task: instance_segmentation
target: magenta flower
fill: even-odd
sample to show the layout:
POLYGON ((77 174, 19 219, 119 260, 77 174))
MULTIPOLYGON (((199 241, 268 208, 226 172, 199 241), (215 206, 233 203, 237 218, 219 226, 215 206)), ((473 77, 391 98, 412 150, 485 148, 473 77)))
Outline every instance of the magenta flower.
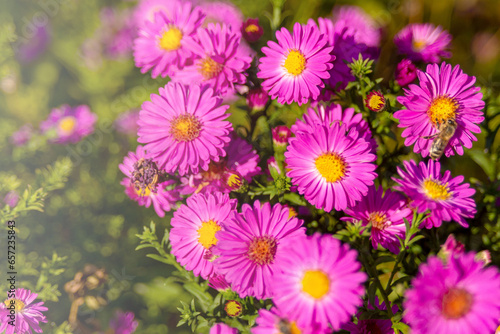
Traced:
MULTIPOLYGON (((357 59, 360 52, 363 56, 368 57, 366 45, 356 42, 353 35, 348 33, 348 30, 341 27, 337 28, 331 20, 327 18, 318 18, 318 24, 320 32, 326 36, 328 40, 328 44, 326 45, 333 47, 332 55, 334 56, 333 62, 333 66, 329 71, 330 76, 326 81, 333 90, 344 90, 348 83, 356 80, 347 64, 352 62, 354 58, 357 59)), ((314 24, 314 20, 310 19, 307 24, 314 24)))
POLYGON ((189 172, 198 173, 200 167, 207 171, 210 160, 218 162, 221 156, 225 156, 224 146, 230 139, 231 124, 224 120, 230 115, 225 113, 229 106, 221 105, 221 99, 214 96, 213 90, 206 85, 202 86, 197 85, 187 86, 177 83, 169 82, 165 87, 159 89, 159 95, 151 94, 151 100, 143 103, 139 119, 138 142, 146 144, 145 148, 158 163, 160 168, 164 169, 168 172, 178 171, 181 176, 189 172))
POLYGON ((412 280, 412 288, 406 291, 404 305, 404 320, 410 325, 412 333, 417 334, 450 333, 460 334, 481 333, 493 333, 498 326, 498 320, 500 316, 500 275, 496 267, 483 268, 483 263, 474 259, 475 253, 469 252, 457 257, 451 257, 446 265, 436 257, 430 257, 426 264, 422 264, 418 276, 412 280))
POLYGON ((247 95, 246 100, 248 106, 251 111, 260 111, 264 110, 267 103, 269 101, 269 97, 266 91, 260 87, 256 88, 250 89, 247 95))
POLYGON ((307 112, 303 115, 303 120, 298 119, 294 125, 291 128, 292 133, 304 132, 313 133, 316 126, 320 125, 324 125, 329 127, 336 123, 346 125, 348 129, 353 128, 367 141, 372 145, 372 150, 376 149, 377 144, 372 135, 368 123, 362 118, 362 114, 355 112, 354 108, 347 108, 343 110, 341 106, 333 103, 325 107, 326 106, 320 104, 315 108, 308 108, 307 112))
POLYGON ((480 87, 474 86, 475 78, 464 74, 458 64, 452 70, 452 66, 443 62, 440 67, 436 64, 428 64, 426 72, 416 71, 421 85, 409 85, 409 89, 405 89, 405 96, 398 97, 398 101, 406 108, 393 113, 400 123, 398 126, 406 129, 401 133, 405 139, 405 146, 415 144, 413 149, 415 153, 421 153, 423 157, 427 157, 433 140, 425 137, 436 135, 439 131, 440 124, 445 122, 449 119, 454 119, 457 124, 456 130, 445 149, 444 154, 448 157, 454 154, 454 149, 458 155, 463 155, 463 147, 472 148, 472 141, 478 140, 472 133, 481 133, 478 124, 484 120, 483 109, 485 104, 480 93, 480 87))
POLYGON ((41 313, 48 310, 48 308, 43 306, 44 302, 32 304, 39 294, 33 293, 29 290, 21 288, 17 288, 13 297, 9 291, 8 296, 4 303, 0 303, 0 333, 9 334, 20 334, 36 332, 37 333, 42 333, 42 330, 39 325, 40 322, 47 323, 47 318, 41 313), (12 321, 14 322, 14 326, 8 323, 12 321))
POLYGON ((127 176, 119 183, 126 187, 125 192, 132 200, 137 201, 139 205, 148 208, 153 204, 155 211, 160 217, 164 217, 165 213, 175 208, 177 201, 181 199, 176 190, 168 190, 167 187, 173 184, 174 180, 162 181, 162 176, 156 164, 146 153, 142 146, 138 146, 135 153, 131 152, 125 157, 123 163, 119 165, 120 170, 127 176))
POLYGON ((230 284, 226 281, 224 275, 216 274, 214 274, 208 278, 208 286, 209 286, 218 291, 225 291, 231 288, 230 284))
POLYGON ((397 237, 404 240, 405 236, 405 226, 404 217, 411 223, 413 212, 406 206, 406 198, 400 194, 386 190, 385 195, 382 187, 376 189, 375 186, 371 186, 366 196, 361 199, 354 207, 345 209, 344 212, 351 217, 345 217, 340 219, 351 222, 361 221, 364 226, 371 224, 371 235, 372 245, 376 250, 379 244, 397 255, 400 249, 400 243, 397 237))
POLYGON ((427 166, 424 162, 420 162, 418 167, 414 160, 404 161, 405 171, 398 167, 397 169, 401 179, 392 178, 400 185, 393 187, 398 190, 407 195, 412 202, 411 206, 415 207, 420 214, 430 209, 430 217, 424 220, 423 224, 426 228, 439 227, 443 221, 455 221, 464 227, 469 227, 465 219, 474 217, 476 210, 476 206, 472 197, 476 191, 467 183, 462 183, 465 177, 461 176, 452 178, 449 170, 445 171, 444 175, 440 175, 440 163, 432 160, 428 161, 427 166))
POLYGON ((284 147, 288 144, 288 140, 292 135, 292 133, 290 129, 285 125, 281 125, 272 129, 272 133, 273 145, 276 147, 284 147))
POLYGON ((235 214, 228 220, 223 229, 216 234, 218 242, 214 248, 213 253, 218 256, 215 260, 215 268, 218 273, 225 275, 226 280, 231 284, 233 290, 239 294, 241 298, 248 296, 253 296, 260 299, 264 299, 272 297, 271 285, 274 280, 275 268, 278 263, 274 260, 282 251, 283 245, 296 238, 305 235, 305 231, 302 226, 302 221, 294 217, 289 217, 289 210, 276 203, 272 208, 268 201, 262 205, 259 201, 255 201, 253 208, 247 204, 243 204, 241 214, 235 214))
POLYGON ((193 192, 199 192, 208 193, 219 192, 228 193, 233 189, 227 182, 231 175, 237 175, 242 178, 248 183, 251 183, 253 177, 261 173, 261 169, 258 165, 259 161, 259 156, 253 146, 237 135, 233 132, 230 136, 231 141, 223 148, 226 153, 225 158, 217 162, 211 161, 207 171, 201 171, 200 173, 189 175, 180 179, 184 186, 181 192, 184 194, 189 194, 193 192))
POLYGON ((202 0, 197 3, 197 5, 206 15, 206 19, 204 23, 203 27, 207 27, 210 23, 223 25, 224 24, 228 26, 233 32, 239 32, 244 20, 244 17, 239 8, 230 2, 228 1, 204 1, 202 0))
POLYGON ((442 29, 440 25, 437 27, 429 23, 417 24, 410 24, 405 27, 394 37, 394 42, 400 53, 406 55, 410 60, 417 61, 422 61, 428 63, 434 63, 439 62, 443 58, 451 58, 451 53, 447 50, 450 48, 452 36, 447 31, 442 29))
POLYGON ((465 245, 460 242, 456 240, 454 235, 450 234, 447 239, 445 243, 441 246, 440 252, 445 257, 443 258, 447 259, 451 256, 457 256, 463 254, 465 251, 465 245))
POLYGON ((324 329, 317 325, 300 328, 297 325, 295 321, 289 321, 280 309, 274 307, 269 310, 264 308, 259 310, 257 319, 256 320, 257 326, 251 329, 251 334, 281 334, 285 333, 316 334, 330 334, 332 330, 324 329))
POLYGON ((242 35, 247 42, 252 43, 256 42, 260 39, 264 32, 262 27, 259 23, 259 19, 257 18, 249 18, 242 24, 241 29, 241 31, 242 35))
POLYGON ((410 59, 403 59, 402 61, 398 63, 395 73, 395 79, 398 84, 403 87, 409 84, 414 81, 417 77, 417 68, 410 59))
POLYGON ((317 233, 311 236, 299 238, 283 247, 284 251, 277 255, 276 260, 277 266, 273 282, 274 303, 290 321, 296 321, 298 327, 305 328, 312 326, 318 326, 323 329, 333 328, 333 330, 338 330, 342 324, 348 321, 362 303, 362 297, 364 293, 363 284, 367 277, 365 273, 360 271, 361 265, 356 259, 357 253, 330 235, 321 235, 317 233))
POLYGON ((207 83, 212 87, 217 95, 225 95, 226 93, 235 91, 235 84, 244 84, 246 81, 246 75, 245 71, 250 67, 251 57, 239 53, 238 48, 242 36, 238 33, 234 32, 224 24, 220 25, 209 24, 206 28, 199 29, 196 36, 186 39, 185 43, 186 47, 194 56, 194 60, 180 71, 175 73, 172 77, 172 79, 186 84, 197 83, 207 83))
POLYGON ((235 211, 237 202, 236 199, 229 199, 228 195, 224 195, 220 193, 214 193, 213 195, 195 194, 187 199, 187 205, 181 205, 179 209, 175 212, 171 221, 170 242, 172 246, 172 253, 176 258, 178 262, 188 270, 193 271, 195 276, 200 276, 205 279, 214 274, 214 268, 213 264, 214 256, 212 251, 214 246, 218 244, 217 232, 223 229, 235 211))
POLYGON ((28 25, 24 21, 24 29, 33 29, 31 33, 26 34, 23 29, 23 33, 20 37, 16 45, 16 55, 21 63, 31 63, 40 57, 47 49, 51 41, 50 25, 47 23, 40 25, 33 15, 33 19, 28 25))
POLYGON ((308 201, 319 209, 323 209, 328 212, 335 208, 335 210, 343 210, 354 204, 367 194, 368 187, 372 185, 376 175, 375 171, 376 165, 372 163, 377 158, 371 151, 373 146, 361 136, 355 128, 348 128, 346 124, 341 125, 336 121, 331 126, 317 125, 312 132, 297 132, 296 137, 291 139, 285 154, 285 161, 289 170, 286 175, 292 178, 292 183, 298 186, 299 193, 304 195, 308 201))
POLYGON ((370 15, 366 14, 359 6, 335 6, 332 12, 332 20, 335 27, 335 31, 340 32, 345 31, 346 36, 347 35, 353 36, 354 40, 357 44, 365 44, 368 48, 366 51, 370 58, 375 58, 378 56, 381 39, 381 31, 380 27, 370 15))
POLYGON ((227 325, 223 323, 215 323, 210 329, 209 334, 238 334, 238 330, 227 325))
POLYGON ((133 312, 127 312, 117 311, 114 318, 110 320, 109 327, 114 331, 113 334, 130 334, 134 333, 138 325, 138 322, 134 320, 135 316, 133 312))
POLYGON ((264 80, 261 87, 266 90, 273 99, 277 98, 279 103, 289 103, 296 102, 300 105, 306 103, 311 99, 316 99, 324 86, 323 79, 328 79, 331 75, 327 72, 333 67, 332 62, 335 58, 330 55, 333 47, 327 46, 327 39, 314 24, 303 25, 295 23, 292 35, 285 27, 275 33, 278 43, 270 41, 267 47, 263 47, 262 52, 266 55, 260 59, 258 77, 264 80))
POLYGON ((152 69, 152 77, 172 75, 185 66, 187 61, 192 59, 192 53, 186 46, 186 42, 190 36, 194 35, 203 22, 204 14, 197 8, 193 9, 190 2, 184 2, 176 6, 170 18, 161 11, 155 13, 155 17, 154 22, 146 22, 144 26, 139 30, 138 35, 134 42, 134 57, 136 66, 141 68, 143 74, 152 69))
POLYGON ((10 142, 15 146, 22 146, 26 144, 31 138, 33 134, 33 127, 31 124, 27 123, 22 126, 15 132, 14 132, 10 138, 10 142))
POLYGON ((73 108, 68 105, 63 105, 58 108, 52 109, 47 120, 41 122, 40 127, 41 132, 49 136, 51 142, 60 144, 73 143, 77 142, 94 131, 94 126, 97 120, 97 115, 91 112, 89 107, 85 105, 80 105, 73 108))
POLYGON ((18 192, 14 190, 10 190, 5 196, 3 200, 3 202, 12 208, 16 206, 18 204, 19 200, 20 197, 18 192))
POLYGON ((131 136, 136 136, 138 129, 138 125, 137 123, 139 119, 139 110, 135 109, 123 113, 119 115, 117 119, 115 120, 114 125, 115 129, 119 132, 131 136))
POLYGON ((177 0, 140 0, 138 6, 136 7, 134 15, 136 24, 139 27, 144 27, 148 22, 153 23, 155 19, 156 13, 161 13, 168 18, 172 19, 174 14, 174 10, 180 6, 181 6, 181 1, 177 0))

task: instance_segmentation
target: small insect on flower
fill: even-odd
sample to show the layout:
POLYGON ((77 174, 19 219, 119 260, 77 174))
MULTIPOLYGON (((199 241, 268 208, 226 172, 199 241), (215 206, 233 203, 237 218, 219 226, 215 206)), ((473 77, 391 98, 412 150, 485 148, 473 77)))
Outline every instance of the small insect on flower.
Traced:
POLYGON ((450 140, 453 136, 458 126, 454 118, 449 118, 437 124, 437 128, 439 132, 431 136, 427 136, 423 138, 429 139, 433 139, 433 141, 429 152, 430 156, 433 160, 438 160, 442 155, 450 140))

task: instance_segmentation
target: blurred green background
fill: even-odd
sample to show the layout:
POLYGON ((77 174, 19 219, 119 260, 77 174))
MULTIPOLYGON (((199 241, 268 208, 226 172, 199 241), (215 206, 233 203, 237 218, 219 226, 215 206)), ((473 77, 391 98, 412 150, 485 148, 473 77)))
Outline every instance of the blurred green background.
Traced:
MULTIPOLYGON (((131 54, 113 60, 106 55, 102 44, 102 8, 111 7, 118 13, 132 9, 136 3, 131 1, 60 0, 1 0, 0 17, 0 200, 10 190, 21 192, 29 186, 44 185, 36 171, 60 160, 58 174, 73 164, 64 186, 53 188, 45 198, 43 212, 22 213, 15 219, 19 230, 17 245, 18 285, 39 292, 49 310, 46 314, 49 321, 44 328, 47 333, 69 333, 64 324, 68 319, 72 302, 63 287, 89 264, 105 269, 108 276, 105 284, 96 289, 93 295, 104 297, 105 303, 97 305, 90 300, 79 308, 79 320, 90 330, 105 329, 115 310, 133 311, 140 322, 138 333, 191 333, 187 326, 177 328, 179 300, 190 302, 191 298, 171 275, 172 268, 146 257, 147 250, 133 251, 139 243, 137 236, 151 221, 155 221, 160 238, 169 221, 169 215, 160 220, 152 208, 146 209, 128 199, 120 182, 123 176, 117 167, 125 155, 136 148, 136 137, 118 133, 112 125, 120 114, 140 106, 153 93, 166 83, 165 79, 152 79, 135 68, 131 54), (66 145, 49 145, 41 139, 21 148, 12 146, 8 138, 24 124, 31 123, 35 129, 47 117, 51 109, 63 104, 76 105, 87 104, 98 117, 96 132, 79 143, 66 145), (36 59, 24 62, 19 56, 19 41, 32 35, 33 25, 46 26, 50 37, 47 49, 36 59), (95 42, 91 53, 81 47, 90 40, 95 42)), ((454 175, 462 174, 478 188, 478 215, 470 230, 456 228, 470 250, 485 245, 495 252, 499 248, 500 228, 490 209, 497 195, 499 135, 495 130, 500 123, 498 93, 500 86, 500 2, 496 0, 424 1, 420 0, 356 1, 289 0, 285 3, 283 25, 290 28, 294 22, 305 23, 310 17, 328 16, 335 4, 358 4, 383 27, 384 33, 381 55, 376 67, 375 77, 384 77, 386 83, 392 79, 398 56, 392 42, 393 36, 409 22, 430 22, 441 25, 453 35, 451 64, 460 64, 465 73, 476 77, 489 101, 484 129, 473 149, 466 156, 444 162, 454 175)), ((272 10, 269 1, 233 1, 247 17, 258 17, 265 30, 264 41, 272 38, 267 17, 272 10)), ((0 274, 4 272, 6 257, 0 254, 0 274)), ((5 280, 0 280, 0 290, 6 290, 5 280)))

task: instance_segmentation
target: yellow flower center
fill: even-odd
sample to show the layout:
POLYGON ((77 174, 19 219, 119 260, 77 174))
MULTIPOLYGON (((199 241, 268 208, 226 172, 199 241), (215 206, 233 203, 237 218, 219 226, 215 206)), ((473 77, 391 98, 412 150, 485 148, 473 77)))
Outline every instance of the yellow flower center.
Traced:
POLYGON ((199 234, 198 241, 199 243, 207 250, 211 248, 212 246, 217 244, 217 240, 215 236, 216 233, 221 230, 221 226, 218 225, 215 221, 211 220, 210 220, 206 222, 202 222, 202 223, 201 227, 197 230, 198 236, 199 234))
POLYGON ((427 113, 431 121, 435 126, 439 123, 441 123, 445 120, 452 118, 455 118, 456 111, 458 108, 458 104, 455 99, 451 98, 447 96, 439 96, 432 101, 427 113))
POLYGON ((290 219, 298 216, 298 214, 296 210, 292 207, 288 207, 289 211, 289 215, 288 218, 290 219))
POLYGON ((283 65, 288 72, 289 73, 295 76, 299 75, 300 74, 304 71, 306 64, 306 60, 304 56, 300 51, 296 50, 291 50, 288 55, 285 61, 284 65, 283 65))
POLYGON ((160 48, 166 51, 173 51, 178 50, 181 46, 181 41, 183 37, 182 33, 178 28, 174 27, 170 27, 167 31, 164 32, 159 40, 159 44, 160 48))
POLYGON ((431 199, 436 200, 447 200, 451 195, 448 188, 447 184, 443 185, 438 182, 439 181, 434 181, 430 179, 424 181, 423 186, 425 194, 431 199))
POLYGON ((374 229, 382 230, 385 229, 386 225, 386 221, 387 219, 385 214, 382 214, 378 212, 373 212, 369 214, 369 221, 374 229))
POLYGON ((384 101, 381 96, 377 95, 378 94, 373 94, 370 98, 368 102, 368 105, 371 110, 379 110, 383 107, 385 102, 384 101))
POLYGON ((325 178, 327 182, 336 182, 346 175, 346 164, 343 158, 337 154, 328 152, 319 156, 315 161, 315 165, 320 174, 325 178))
POLYGON ((258 265, 262 265, 271 263, 274 259, 277 247, 276 241, 273 237, 265 236, 260 237, 256 237, 250 242, 247 255, 249 259, 253 262, 258 265))
POLYGON ((201 128, 201 123, 196 116, 188 114, 183 114, 174 119, 171 124, 171 129, 170 131, 175 140, 180 141, 191 141, 195 139, 199 136, 201 128))
POLYGON ((75 117, 71 116, 67 116, 60 119, 60 120, 58 124, 59 129, 66 134, 71 134, 73 131, 76 125, 77 121, 75 117))
POLYGON ((278 324, 278 334, 301 334, 302 332, 297 326, 295 321, 291 322, 291 323, 285 320, 281 320, 278 324))
POLYGON ((17 299, 8 299, 4 301, 4 303, 7 308, 11 307, 11 305, 14 305, 15 307, 15 311, 18 312, 22 311, 24 309, 25 305, 21 300, 17 299), (12 302, 13 300, 13 304, 12 302))
POLYGON ((230 300, 226 303, 225 308, 225 310, 229 316, 234 317, 239 316, 242 312, 242 304, 234 300, 230 300))
POLYGON ((319 270, 310 270, 306 272, 302 280, 302 290, 311 296, 316 299, 320 299, 329 292, 330 288, 330 281, 327 275, 323 272, 319 270))
POLYGON ((215 77, 221 72, 223 68, 223 64, 221 64, 209 57, 208 57, 204 59, 203 59, 200 64, 200 72, 205 80, 207 80, 211 79, 215 77))
POLYGON ((465 290, 456 288, 452 288, 443 296, 442 303, 442 311, 443 315, 449 319, 457 319, 462 317, 466 315, 469 311, 472 305, 473 299, 471 294, 465 290))
POLYGON ((227 180, 227 184, 230 188, 235 189, 239 189, 242 185, 242 180, 240 176, 238 174, 234 173, 230 175, 227 180))
POLYGON ((259 31, 259 27, 257 25, 253 24, 249 24, 245 29, 245 30, 247 33, 251 33, 258 32, 259 31))
POLYGON ((412 49, 417 52, 422 50, 426 45, 425 41, 419 40, 414 40, 412 43, 412 49))
POLYGON ((138 196, 142 196, 146 197, 150 196, 151 192, 149 187, 146 187, 143 192, 142 189, 139 187, 134 187, 135 192, 138 196))

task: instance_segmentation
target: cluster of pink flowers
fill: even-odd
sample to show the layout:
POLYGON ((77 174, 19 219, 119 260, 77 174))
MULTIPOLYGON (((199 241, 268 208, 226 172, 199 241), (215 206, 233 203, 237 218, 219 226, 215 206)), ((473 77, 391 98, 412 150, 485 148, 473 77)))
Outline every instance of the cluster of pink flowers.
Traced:
MULTIPOLYGON (((235 6, 219 2, 160 1, 142 0, 134 14, 138 32, 133 44, 135 65, 144 73, 170 78, 169 82, 143 103, 137 119, 139 148, 126 156, 119 169, 126 175, 122 182, 130 198, 147 207, 152 204, 159 217, 172 210, 170 237, 171 252, 183 267, 209 282, 209 286, 220 291, 231 290, 241 298, 272 299, 273 308, 260 310, 253 333, 328 333, 342 329, 355 333, 393 333, 390 319, 352 320, 362 305, 367 277, 357 257, 358 253, 329 234, 309 233, 296 208, 267 200, 264 196, 252 201, 244 194, 257 180, 271 180, 309 204, 307 212, 339 214, 341 222, 356 223, 369 230, 372 247, 398 254, 415 214, 428 214, 419 227, 433 228, 453 220, 465 228, 476 211, 473 189, 461 177, 442 170, 440 162, 431 159, 426 162, 405 161, 397 169, 398 176, 381 183, 377 168, 377 142, 371 125, 357 110, 332 102, 331 97, 356 79, 349 65, 361 54, 364 59, 377 60, 382 34, 378 24, 358 7, 336 7, 331 16, 276 30, 276 41, 269 41, 258 53, 250 48, 264 32, 257 19, 245 19, 235 6), (273 154, 258 151, 232 127, 226 102, 238 94, 245 97, 250 115, 260 114, 274 100, 281 104, 311 104, 304 115, 291 126, 277 124, 271 129, 273 154), (259 165, 262 157, 268 159, 267 168, 259 165)), ((449 120, 456 122, 456 127, 442 153, 447 157, 471 147, 482 120, 484 103, 474 78, 463 73, 459 66, 435 63, 450 56, 451 36, 439 26, 414 24, 403 29, 394 39, 394 44, 405 58, 398 64, 394 79, 401 86, 408 86, 397 100, 405 108, 394 112, 407 146, 414 145, 414 152, 435 158, 435 139, 449 120), (430 62, 424 71, 417 68, 430 62), (420 84, 411 84, 417 77, 420 84)), ((468 254, 462 253, 442 262, 431 258, 406 294, 404 318, 416 333, 429 331, 466 333, 472 323, 480 320, 482 333, 491 331, 500 311, 497 293, 491 298, 476 288, 479 283, 497 290, 500 283, 498 271, 493 268, 484 269, 468 254), (425 286, 425 281, 441 277, 440 284, 425 286), (489 314, 480 314, 485 307, 495 311, 489 314)), ((365 304, 365 310, 398 312, 398 307, 377 301, 365 304)), ((380 112, 388 104, 380 90, 368 95, 376 100, 369 110, 380 112)), ((210 333, 236 333, 235 329, 218 322, 210 333)))

